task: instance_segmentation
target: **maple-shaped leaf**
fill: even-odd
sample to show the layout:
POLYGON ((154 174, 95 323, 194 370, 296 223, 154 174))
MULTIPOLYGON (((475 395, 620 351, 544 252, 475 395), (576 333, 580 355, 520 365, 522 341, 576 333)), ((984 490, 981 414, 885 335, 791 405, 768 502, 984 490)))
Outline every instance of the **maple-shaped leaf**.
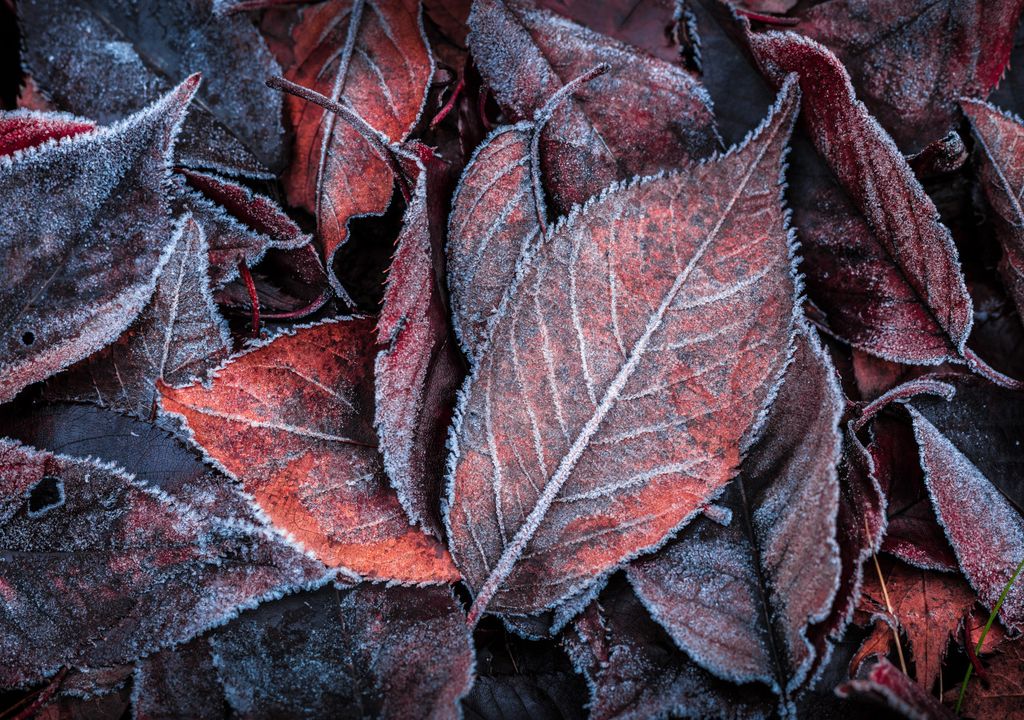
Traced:
POLYGON ((626 583, 612 584, 576 621, 571 630, 566 632, 564 642, 579 671, 586 677, 591 690, 590 717, 594 720, 645 720, 649 718, 768 718, 771 714, 774 703, 771 693, 756 685, 737 686, 719 679, 702 668, 678 649, 662 627, 653 621, 626 583))
POLYGON ((185 126, 176 155, 179 161, 190 166, 220 169, 233 174, 265 175, 268 168, 276 171, 285 164, 280 95, 264 86, 264 79, 281 71, 254 27, 243 17, 221 17, 211 13, 212 0, 88 0, 70 5, 59 0, 22 0, 17 5, 24 47, 23 60, 32 76, 59 108, 108 124, 125 117, 193 72, 203 72, 204 86, 185 126))
MULTIPOLYGON (((285 70, 285 78, 348 106, 387 142, 403 142, 418 122, 433 72, 433 61, 423 33, 420 3, 416 0, 357 0, 318 4, 304 9, 292 35, 295 64, 285 70)), ((314 212, 328 270, 338 249, 348 238, 348 223, 353 217, 383 213, 391 201, 394 179, 389 159, 380 155, 388 151, 376 145, 335 113, 296 97, 286 97, 285 109, 295 134, 293 160, 283 177, 290 202, 314 212)), ((331 281, 340 289, 333 272, 331 281)))
MULTIPOLYGON (((930 693, 941 671, 950 637, 969 614, 976 601, 975 594, 967 583, 957 574, 914 568, 899 562, 888 561, 881 564, 886 587, 883 591, 877 572, 866 573, 861 608, 877 615, 889 616, 888 606, 892 608, 891 617, 905 633, 916 671, 916 681, 930 693)), ((885 638, 891 642, 893 636, 891 629, 886 628, 885 638)))
POLYGON ((953 720, 957 716, 933 696, 918 686, 907 676, 886 659, 882 659, 878 664, 873 667, 866 677, 851 680, 838 687, 835 691, 842 697, 850 697, 890 711, 898 717, 908 720, 953 720))
MULTIPOLYGON (((937 516, 956 555, 961 569, 985 607, 992 609, 1024 554, 1024 517, 997 489, 951 438, 947 437, 920 412, 912 406, 908 406, 912 419, 927 487, 937 516)), ((1000 617, 1008 628, 1015 631, 1024 630, 1024 584, 1016 583, 1010 588, 1000 611, 1000 617)))
POLYGON ((363 583, 351 589, 328 588, 267 603, 210 634, 179 657, 176 650, 163 652, 140 663, 141 686, 136 693, 140 717, 182 717, 189 712, 188 699, 166 687, 169 680, 181 690, 186 690, 197 673, 215 669, 215 683, 204 683, 200 689, 214 694, 204 699, 215 709, 226 704, 237 716, 254 719, 279 717, 426 718, 439 720, 458 717, 457 700, 470 689, 473 653, 463 611, 447 587, 403 588, 363 583))
POLYGON ((448 196, 447 166, 428 148, 421 145, 414 164, 417 177, 415 191, 409 205, 388 274, 382 308, 376 327, 377 341, 381 348, 375 360, 375 421, 386 473, 410 519, 438 537, 442 537, 439 514, 445 451, 445 435, 450 422, 455 393, 465 373, 448 324, 448 310, 443 287, 443 235, 448 196))
MULTIPOLYGON (((1022 716, 1021 710, 1024 706, 1024 638, 1003 641, 995 650, 993 654, 984 660, 986 681, 982 682, 972 677, 967 687, 961 711, 965 717, 976 718, 1002 718, 1006 720, 1019 720, 1022 716)), ((955 704, 961 688, 957 687, 948 691, 945 697, 948 704, 955 704)))
MULTIPOLYGON (((815 146, 859 211, 871 233, 858 231, 859 218, 851 217, 852 228, 843 227, 839 234, 801 232, 809 253, 808 276, 833 279, 829 295, 840 285, 847 295, 862 296, 854 305, 863 318, 848 320, 855 333, 847 339, 861 349, 897 362, 933 364, 962 355, 972 322, 972 308, 950 232, 940 221, 936 208, 889 137, 854 94, 848 73, 835 56, 825 47, 794 33, 749 34, 749 45, 767 75, 779 84, 790 71, 798 73, 806 97, 802 114, 815 146)), ((833 213, 828 203, 838 203, 833 192, 808 203, 830 218, 849 219, 849 213, 833 213)), ((837 299, 824 308, 830 312, 848 300, 837 299)), ((827 181, 817 186, 822 193, 829 193, 827 181)), ((813 295, 816 280, 808 279, 813 295)))
POLYGON ((152 299, 129 329, 114 343, 81 361, 47 383, 47 394, 51 397, 68 400, 90 401, 143 418, 155 416, 158 382, 179 386, 195 382, 229 355, 231 349, 230 334, 213 301, 209 283, 206 239, 200 227, 190 215, 178 222, 172 254, 163 269, 152 299))
POLYGON ((961 104, 971 123, 980 151, 981 161, 979 169, 980 180, 989 204, 993 208, 997 234, 1004 251, 999 267, 1004 282, 1020 314, 1024 314, 1024 211, 1021 204, 1021 193, 1024 188, 1024 126, 1019 118, 1004 113, 987 103, 964 100, 961 104))
POLYGON ((112 410, 93 405, 73 403, 53 403, 0 415, 0 436, 12 438, 42 450, 92 458, 114 464, 132 474, 137 481, 160 491, 180 503, 221 518, 236 518, 253 522, 259 522, 250 499, 240 492, 238 483, 207 465, 195 450, 163 428, 112 410))
POLYGON ((659 554, 634 562, 627 573, 640 598, 683 650, 705 668, 722 678, 738 682, 761 681, 789 699, 813 678, 812 671, 828 654, 828 648, 813 643, 807 627, 826 618, 839 582, 840 562, 836 536, 839 489, 837 471, 842 443, 839 425, 845 403, 831 363, 810 327, 798 336, 794 360, 771 407, 761 440, 748 452, 738 477, 718 502, 731 510, 732 520, 725 526, 700 517, 659 554))
POLYGON ((0 543, 5 559, 0 574, 5 601, 0 607, 0 687, 18 686, 50 675, 65 665, 101 666, 126 662, 164 646, 179 643, 234 616, 239 610, 286 591, 327 579, 324 567, 268 531, 246 523, 206 517, 139 482, 116 466, 37 450, 10 440, 0 440, 0 468, 4 469, 0 500, 0 543))
POLYGON ((584 83, 607 69, 606 65, 596 67, 559 88, 537 112, 532 120, 498 128, 477 148, 466 167, 453 199, 446 244, 448 279, 454 328, 467 355, 472 360, 477 357, 489 336, 490 326, 502 312, 503 305, 515 292, 515 276, 520 267, 538 246, 547 230, 546 210, 538 152, 541 132, 560 104, 584 83))
POLYGON ((9 155, 17 151, 40 145, 51 140, 57 140, 91 131, 96 128, 96 123, 67 113, 54 113, 25 110, 9 112, 0 112, 0 156, 9 155))
POLYGON ((558 210, 564 211, 598 193, 614 181, 671 168, 711 154, 717 144, 709 98, 698 82, 684 70, 610 38, 598 34, 554 13, 533 7, 529 0, 476 0, 470 18, 469 44, 481 73, 500 104, 513 121, 529 120, 560 87, 602 62, 608 64, 611 70, 579 92, 578 99, 557 108, 539 145, 545 180, 558 210))
POLYGON ((198 84, 199 76, 193 76, 164 98, 122 123, 0 157, 0 204, 21 210, 0 215, 0 263, 7 279, 0 291, 0 324, 4 336, 0 348, 0 402, 11 399, 24 386, 43 379, 113 341, 132 322, 152 295, 159 272, 176 240, 164 190, 174 138, 198 84))
POLYGON ((795 291, 786 225, 780 198, 779 173, 798 98, 794 83, 788 83, 758 135, 724 156, 671 173, 615 187, 577 210, 553 229, 526 269, 515 296, 494 325, 490 351, 482 357, 460 395, 457 418, 450 437, 452 456, 445 517, 452 554, 476 598, 470 617, 474 622, 485 608, 521 615, 537 613, 587 588, 621 562, 660 545, 722 489, 737 469, 743 444, 778 381, 792 339, 795 291))
POLYGON ((996 85, 1007 66, 1024 0, 830 0, 813 6, 802 15, 797 30, 828 47, 845 65, 861 98, 882 125, 906 151, 917 151, 946 134, 958 121, 956 104, 962 97, 983 99, 996 85))
POLYGON ((372 423, 374 342, 372 320, 341 318, 301 327, 244 351, 214 372, 209 387, 199 384, 183 388, 161 387, 163 411, 181 415, 197 444, 220 466, 241 482, 276 526, 290 534, 330 566, 343 566, 367 577, 411 583, 442 583, 458 578, 447 553, 437 541, 411 526, 385 477, 372 423))

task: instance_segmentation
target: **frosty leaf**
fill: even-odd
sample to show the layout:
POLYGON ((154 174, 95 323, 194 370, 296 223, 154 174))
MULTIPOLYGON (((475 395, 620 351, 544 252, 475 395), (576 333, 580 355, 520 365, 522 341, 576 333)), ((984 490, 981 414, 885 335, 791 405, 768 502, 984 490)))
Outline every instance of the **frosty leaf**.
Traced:
POLYGON ((798 338, 794 360, 768 415, 762 439, 748 454, 736 479, 718 503, 732 510, 732 521, 724 526, 700 517, 658 555, 636 561, 627 572, 639 596, 680 647, 705 668, 720 677, 737 682, 762 681, 789 699, 813 678, 813 667, 826 659, 828 648, 814 645, 807 626, 825 619, 832 603, 840 573, 839 549, 835 541, 839 493, 837 470, 841 447, 839 423, 845 404, 831 365, 812 330, 806 329, 798 338))
POLYGON ((38 680, 69 664, 99 666, 126 662, 164 646, 181 642, 234 616, 241 609, 297 587, 319 583, 325 575, 324 567, 264 530, 248 524, 205 517, 142 484, 116 466, 39 451, 4 439, 0 444, 3 483, 0 501, 0 584, 6 601, 0 606, 0 686, 9 687, 38 680))
POLYGON ((480 71, 503 108, 515 122, 532 118, 558 88, 600 63, 610 64, 611 72, 591 82, 574 101, 563 104, 555 112, 541 140, 540 156, 548 188, 558 210, 564 211, 605 189, 612 182, 669 168, 709 155, 716 143, 709 98, 701 85, 683 70, 615 40, 600 35, 548 11, 534 8, 528 0, 479 0, 473 4, 468 41, 480 71))
MULTIPOLYGON (((987 682, 984 684, 972 678, 968 685, 962 710, 963 716, 975 718, 1004 718, 1008 720, 1019 720, 1021 707, 1024 707, 1024 639, 1019 638, 1000 644, 993 655, 985 660, 987 682)), ((947 692, 946 698, 949 703, 955 704, 959 691, 958 687, 947 692)))
MULTIPOLYGON (((961 354, 971 327, 972 309, 949 230, 940 222, 937 211, 893 142, 856 98, 845 69, 827 49, 794 33, 771 33, 749 35, 750 46, 767 75, 779 84, 789 72, 798 72, 806 98, 802 114, 816 147, 866 221, 870 234, 854 226, 834 238, 811 234, 806 240, 813 252, 827 254, 841 236, 846 247, 824 268, 809 262, 809 274, 839 273, 847 294, 866 296, 871 316, 864 333, 848 338, 862 349, 898 362, 934 364, 961 354), (904 317, 892 321, 891 308, 896 306, 904 317)), ((856 226, 860 219, 841 213, 838 217, 856 226)))
POLYGON ((228 330, 213 301, 209 285, 206 238, 200 227, 190 215, 180 220, 175 232, 174 248, 162 272, 152 299, 129 329, 114 343, 74 365, 47 383, 47 394, 58 399, 89 401, 147 419, 155 415, 157 397, 156 382, 185 386, 199 379, 228 356, 231 347, 228 330))
MULTIPOLYGON (((387 140, 398 143, 406 138, 418 121, 434 66, 422 29, 420 3, 416 0, 349 0, 306 7, 292 35, 296 65, 286 69, 285 78, 348 106, 387 140)), ((349 219, 358 216, 383 213, 391 200, 394 180, 388 161, 357 130, 334 113, 294 96, 285 98, 286 113, 295 132, 294 159, 284 176, 289 202, 314 212, 329 271, 337 249, 347 240, 349 219)))
POLYGON ((381 312, 376 329, 380 349, 375 362, 375 424, 387 476, 410 520, 437 537, 442 537, 439 514, 444 458, 444 443, 457 388, 465 372, 447 321, 448 311, 443 292, 443 239, 446 204, 446 168, 430 149, 420 145, 420 155, 415 162, 417 181, 389 272, 381 312))
POLYGON ((515 614, 535 614, 588 587, 620 562, 661 544, 715 495, 737 470, 741 448, 779 378, 791 341, 795 290, 779 184, 780 165, 797 103, 796 87, 788 83, 758 136, 729 154, 679 172, 613 187, 557 225, 525 271, 518 291, 494 326, 490 351, 482 357, 462 393, 451 441, 453 449, 445 519, 453 555, 476 599, 470 618, 475 621, 484 608, 515 614))
MULTIPOLYGON (((912 418, 927 486, 937 516, 958 559, 960 567, 985 607, 992 609, 1024 554, 1024 518, 1002 495, 951 439, 945 436, 923 415, 912 407, 908 407, 912 418)), ((1024 584, 1014 583, 1000 611, 1000 617, 1009 629, 1017 631, 1024 629, 1024 584)))
POLYGON ((233 173, 265 174, 267 168, 277 170, 285 163, 280 96, 262 84, 265 77, 279 74, 278 67, 253 26, 243 17, 215 17, 211 12, 212 0, 88 0, 71 4, 56 0, 27 0, 17 3, 25 50, 23 59, 33 76, 60 108, 107 124, 131 114, 193 72, 203 72, 204 84, 184 129, 176 157, 189 166, 217 168, 233 173))
POLYGON ((679 63, 680 49, 674 39, 674 26, 676 21, 673 0, 611 0, 597 4, 587 0, 539 0, 538 5, 567 17, 603 35, 612 37, 636 47, 669 63, 679 63))
POLYGON ((45 378, 114 340, 135 319, 153 292, 158 274, 174 243, 174 233, 164 190, 174 137, 200 79, 195 75, 157 103, 117 125, 76 136, 0 158, 0 204, 20 211, 0 214, 0 264, 6 279, 0 292, 0 378, 0 402, 11 399, 22 387, 45 378))
POLYGON ((231 475, 239 479, 275 525, 289 533, 330 566, 343 566, 368 577, 412 583, 448 582, 458 577, 443 547, 410 524, 385 478, 372 422, 373 392, 373 325, 371 320, 340 318, 301 328, 245 351, 217 370, 210 387, 161 388, 163 410, 183 417, 197 444, 231 475))
POLYGON ((837 688, 837 693, 842 697, 849 697, 887 709, 906 720, 954 720, 955 715, 930 694, 916 685, 913 681, 887 660, 882 659, 870 672, 866 678, 852 680, 837 688))
POLYGON ((981 155, 980 180, 989 204, 993 208, 997 232, 1003 251, 999 269, 1020 314, 1024 315, 1024 212, 1021 205, 1021 194, 1024 189, 1024 127, 1018 118, 1004 114, 992 106, 982 102, 962 101, 962 106, 971 122, 981 155))
POLYGON ((181 717, 196 720, 223 720, 227 715, 227 705, 207 637, 203 636, 177 647, 162 650, 139 661, 136 668, 133 685, 133 715, 140 720, 176 720, 181 717))
MULTIPOLYGON (((888 562, 882 564, 889 601, 893 609, 893 614, 909 641, 909 649, 916 671, 916 680, 927 692, 931 692, 941 670, 950 638, 970 612, 976 601, 974 593, 964 580, 957 575, 913 568, 898 562, 888 562)), ((876 573, 870 571, 865 577, 863 606, 873 613, 887 615, 886 600, 876 573)), ((889 630, 885 635, 891 642, 893 634, 889 630)))
POLYGON ((95 130, 96 124, 88 120, 64 113, 49 113, 21 110, 12 112, 0 112, 0 156, 9 155, 17 151, 40 145, 50 140, 56 140, 95 130))
POLYGON ((315 718, 332 717, 412 719, 416 718, 457 719, 457 700, 470 689, 473 660, 472 648, 463 612, 447 587, 408 588, 363 584, 343 592, 328 587, 314 594, 296 595, 258 608, 210 635, 209 642, 228 704, 239 716, 253 719, 287 717, 315 718))
POLYGON ((904 150, 916 151, 947 133, 958 121, 956 102, 962 97, 983 99, 994 88, 1007 66, 1024 3, 1019 0, 827 0, 804 13, 796 29, 829 48, 845 65, 862 100, 904 150))
POLYGON ((163 429, 120 413, 90 405, 72 404, 54 404, 34 408, 29 411, 0 415, 0 434, 43 450, 93 458, 114 464, 132 474, 136 480, 172 497, 175 501, 222 518, 234 518, 256 521, 251 501, 239 492, 237 483, 203 463, 195 451, 163 429))
POLYGON ((587 678, 591 691, 590 717, 594 720, 645 720, 649 718, 766 718, 771 717, 774 703, 771 694, 753 684, 737 687, 718 679, 704 670, 679 650, 661 627, 651 620, 644 608, 625 583, 614 583, 587 610, 566 634, 565 643, 579 670, 587 678))

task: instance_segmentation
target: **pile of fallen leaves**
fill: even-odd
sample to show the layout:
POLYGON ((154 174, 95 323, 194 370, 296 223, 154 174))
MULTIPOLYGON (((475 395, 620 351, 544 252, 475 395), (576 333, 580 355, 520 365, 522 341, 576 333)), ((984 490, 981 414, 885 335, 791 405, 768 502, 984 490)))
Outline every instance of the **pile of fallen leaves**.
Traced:
POLYGON ((872 702, 896 718, 1024 718, 1024 241, 1024 66, 1023 0, 541 0, 1 0, 0 269, 0 718, 660 718, 863 717, 872 702))

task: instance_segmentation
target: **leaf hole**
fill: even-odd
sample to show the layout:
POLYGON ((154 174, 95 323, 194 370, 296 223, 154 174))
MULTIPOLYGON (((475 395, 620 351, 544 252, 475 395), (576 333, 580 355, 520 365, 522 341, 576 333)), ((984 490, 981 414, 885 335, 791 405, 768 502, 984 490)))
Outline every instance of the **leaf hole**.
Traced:
POLYGON ((65 498, 64 485, 62 479, 52 476, 45 476, 31 488, 28 494, 28 513, 30 517, 38 517, 53 509, 63 505, 65 498))
POLYGON ((30 346, 34 343, 35 339, 34 333, 30 331, 23 332, 21 339, 23 346, 30 346))

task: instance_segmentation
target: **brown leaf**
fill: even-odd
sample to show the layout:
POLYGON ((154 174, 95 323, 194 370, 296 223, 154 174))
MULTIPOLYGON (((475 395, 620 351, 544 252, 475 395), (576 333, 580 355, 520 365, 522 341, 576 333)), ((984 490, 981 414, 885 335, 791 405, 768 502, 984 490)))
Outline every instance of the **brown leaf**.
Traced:
POLYGON ((458 579, 447 552, 437 542, 409 524, 394 492, 386 484, 372 422, 374 345, 372 320, 341 318, 302 327, 245 351, 217 370, 209 388, 198 384, 185 388, 161 387, 163 411, 181 415, 199 446, 219 465, 241 481, 273 522, 331 566, 342 566, 371 578, 409 583, 439 583, 458 579))
MULTIPOLYGON (((1018 638, 1000 643, 993 656, 985 659, 987 683, 981 683, 976 676, 971 679, 966 691, 962 712, 965 717, 981 719, 986 718, 999 718, 1003 720, 1020 720, 1024 715, 1024 639, 1018 638)), ((955 703, 959 692, 959 686, 946 694, 947 702, 955 703)))
POLYGON ((267 530, 239 521, 224 521, 203 515, 138 482, 116 466, 44 452, 7 440, 0 440, 0 467, 3 479, 0 498, 0 545, 5 559, 0 576, 0 685, 8 687, 39 680, 68 665, 104 666, 127 662, 161 647, 182 642, 234 616, 241 609, 299 586, 310 585, 327 580, 324 567, 267 530))
MULTIPOLYGON (((422 31, 420 3, 416 0, 349 0, 306 7, 293 33, 296 64, 285 71, 286 78, 348 106, 389 142, 402 142, 417 124, 433 71, 433 62, 422 31)), ((333 113, 291 95, 285 99, 286 114, 295 133, 293 160, 283 178, 290 202, 314 212, 329 271, 337 249, 347 240, 349 219, 358 216, 383 213, 391 200, 394 180, 388 161, 356 129, 333 113)), ((331 280, 340 289, 332 271, 331 280)))
POLYGON ((200 79, 195 75, 157 103, 121 123, 0 158, 0 204, 20 211, 0 214, 0 263, 7 277, 0 291, 0 327, 4 331, 0 350, 0 402, 10 400, 24 386, 43 379, 113 341, 134 320, 149 299, 175 239, 164 189, 174 138, 200 79))
POLYGON ((601 62, 611 65, 611 72, 589 84, 574 102, 563 105, 555 113, 541 142, 541 162, 556 208, 562 212, 594 195, 615 181, 677 167, 692 160, 709 156, 717 144, 709 98, 697 81, 685 71, 620 42, 598 34, 546 10, 537 9, 527 0, 476 0, 469 19, 470 33, 468 41, 480 71, 501 105, 515 122, 532 118, 557 89, 601 62))
POLYGON ((494 326, 491 351, 482 358, 462 393, 454 429, 446 518, 453 555, 476 599, 471 622, 486 608, 516 614, 533 614, 589 587, 620 562, 659 545, 707 503, 735 473, 742 446, 779 378, 791 342, 795 289, 779 184, 780 166, 798 97, 790 82, 757 137, 724 156, 679 172, 612 188, 558 224, 525 271, 519 291, 494 326))
POLYGON ((209 284, 206 236, 190 214, 178 222, 172 253, 162 271, 153 297, 130 328, 114 343, 74 365, 65 372, 49 380, 46 392, 50 398, 93 402, 146 419, 155 416, 158 382, 179 386, 195 382, 228 356, 231 348, 229 332, 214 303, 209 284))
POLYGON ((732 511, 731 521, 725 526, 701 517, 658 554, 634 562, 627 573, 640 598, 680 647, 711 673, 733 682, 763 682, 789 701, 808 685, 831 649, 823 642, 817 647, 807 629, 828 616, 840 578, 840 561, 836 535, 839 489, 837 470, 842 444, 839 424, 845 404, 833 367, 812 329, 807 328, 798 336, 794 360, 773 403, 761 439, 746 456, 739 475, 718 502, 732 511))

